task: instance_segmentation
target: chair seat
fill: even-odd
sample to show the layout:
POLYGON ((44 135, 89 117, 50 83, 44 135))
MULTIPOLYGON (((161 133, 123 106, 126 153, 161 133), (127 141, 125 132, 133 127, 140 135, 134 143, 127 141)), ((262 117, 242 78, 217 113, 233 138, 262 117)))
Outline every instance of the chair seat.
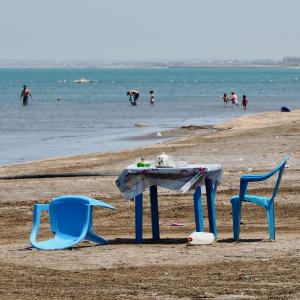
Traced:
MULTIPOLYGON (((266 208, 268 207, 271 200, 271 198, 260 196, 253 195, 247 194, 246 193, 243 199, 241 199, 241 201, 255 203, 258 205, 262 206, 262 207, 266 208)), ((239 195, 235 195, 235 196, 231 198, 231 203, 235 202, 236 201, 240 201, 239 195)))

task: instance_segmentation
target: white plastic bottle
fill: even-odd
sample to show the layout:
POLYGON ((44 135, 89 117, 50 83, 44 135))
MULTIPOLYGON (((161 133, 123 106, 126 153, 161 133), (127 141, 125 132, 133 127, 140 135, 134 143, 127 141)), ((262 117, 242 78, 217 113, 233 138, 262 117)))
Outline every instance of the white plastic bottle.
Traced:
POLYGON ((191 245, 211 244, 214 242, 215 238, 214 234, 213 233, 203 232, 193 232, 188 238, 188 244, 191 245))

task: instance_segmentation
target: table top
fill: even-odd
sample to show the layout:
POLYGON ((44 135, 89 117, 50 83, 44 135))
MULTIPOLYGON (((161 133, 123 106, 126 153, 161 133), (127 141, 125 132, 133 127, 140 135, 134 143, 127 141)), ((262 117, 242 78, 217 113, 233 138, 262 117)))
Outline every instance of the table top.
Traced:
POLYGON ((165 168, 151 167, 150 168, 144 167, 138 167, 134 164, 125 168, 116 181, 117 186, 123 195, 125 199, 131 199, 135 197, 151 186, 155 185, 184 193, 192 189, 197 186, 204 184, 205 179, 210 179, 215 187, 222 182, 223 172, 222 168, 220 164, 191 164, 184 166, 169 167, 165 168))

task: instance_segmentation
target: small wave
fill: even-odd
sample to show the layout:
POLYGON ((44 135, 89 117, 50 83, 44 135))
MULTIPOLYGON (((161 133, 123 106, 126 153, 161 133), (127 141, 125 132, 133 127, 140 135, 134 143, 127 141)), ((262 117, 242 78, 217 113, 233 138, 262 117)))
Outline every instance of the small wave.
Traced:
POLYGON ((75 80, 72 82, 80 84, 89 83, 93 83, 97 81, 89 79, 84 78, 80 78, 80 79, 75 80))
POLYGON ((64 135, 62 136, 58 136, 50 137, 42 139, 42 141, 47 141, 56 139, 60 139, 71 138, 82 137, 86 135, 64 135))

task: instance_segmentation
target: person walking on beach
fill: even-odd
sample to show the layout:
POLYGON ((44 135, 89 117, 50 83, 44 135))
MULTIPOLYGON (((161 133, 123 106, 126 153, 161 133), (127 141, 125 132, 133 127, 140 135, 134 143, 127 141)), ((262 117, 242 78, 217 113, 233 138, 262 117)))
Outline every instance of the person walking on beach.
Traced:
POLYGON ((22 90, 20 98, 24 99, 23 100, 23 106, 29 105, 28 104, 28 100, 29 96, 32 97, 30 90, 28 89, 26 85, 24 85, 22 90))
POLYGON ((248 101, 246 95, 243 95, 242 104, 243 109, 246 110, 247 109, 248 101))
POLYGON ((237 94, 234 92, 232 92, 231 95, 230 99, 234 107, 237 107, 239 105, 238 98, 237 94))
POLYGON ((148 93, 150 93, 149 101, 151 105, 154 105, 155 99, 154 91, 152 90, 148 93))

